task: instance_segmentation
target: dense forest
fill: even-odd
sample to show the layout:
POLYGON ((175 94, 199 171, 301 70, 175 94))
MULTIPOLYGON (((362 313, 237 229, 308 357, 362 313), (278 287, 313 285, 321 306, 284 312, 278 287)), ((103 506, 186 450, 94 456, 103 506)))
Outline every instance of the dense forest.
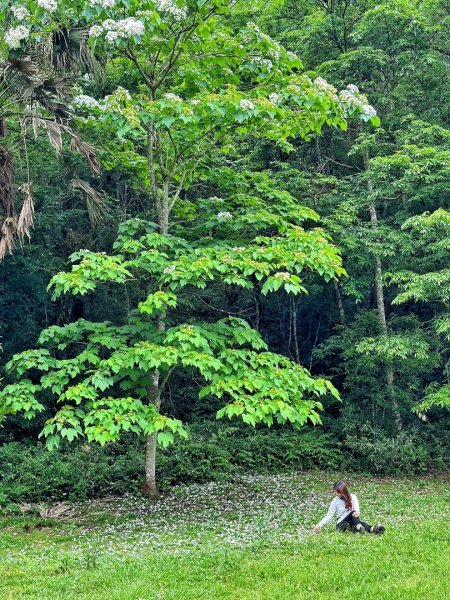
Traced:
POLYGON ((220 0, 0 1, 0 315, 1 355, 0 504, 25 499, 80 498, 145 488, 148 497, 172 483, 227 478, 239 472, 273 473, 315 468, 348 469, 375 474, 412 474, 447 469, 450 392, 450 3, 445 0, 286 0, 282 3, 220 0))

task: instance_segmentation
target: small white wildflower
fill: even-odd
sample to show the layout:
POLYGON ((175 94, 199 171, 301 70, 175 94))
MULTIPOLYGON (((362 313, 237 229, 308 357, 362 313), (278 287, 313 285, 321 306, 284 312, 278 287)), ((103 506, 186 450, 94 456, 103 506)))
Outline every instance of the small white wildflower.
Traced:
POLYGON ((5 41, 9 48, 16 49, 20 47, 21 41, 28 38, 30 32, 26 27, 22 26, 18 26, 18 27, 10 29, 5 33, 4 37, 5 41))
POLYGON ((167 274, 170 273, 174 272, 176 270, 176 266, 174 265, 170 265, 166 267, 163 272, 167 274))
POLYGON ((37 6, 46 10, 50 12, 54 12, 57 8, 57 4, 56 0, 37 0, 37 6))
POLYGON ((220 220, 229 220, 233 219, 233 215, 228 211, 222 211, 217 214, 217 218, 220 220))
POLYGON ((195 105, 200 104, 200 100, 196 99, 193 99, 189 102, 193 105, 195 105))
POLYGON ((241 252, 245 251, 245 247, 234 247, 231 249, 235 252, 241 252))
POLYGON ((348 84, 350 85, 347 85, 347 90, 348 90, 353 94, 359 93, 359 89, 356 85, 352 84, 348 84))
POLYGON ((253 110, 255 107, 254 103, 251 101, 246 99, 242 99, 239 104, 242 110, 253 110))
POLYGON ((280 98, 279 94, 275 93, 271 93, 269 96, 269 101, 276 105, 279 103, 280 99, 280 98))
POLYGON ((30 16, 30 14, 29 10, 22 6, 15 6, 17 7, 12 7, 12 11, 14 15, 15 18, 19 21, 21 21, 30 16))

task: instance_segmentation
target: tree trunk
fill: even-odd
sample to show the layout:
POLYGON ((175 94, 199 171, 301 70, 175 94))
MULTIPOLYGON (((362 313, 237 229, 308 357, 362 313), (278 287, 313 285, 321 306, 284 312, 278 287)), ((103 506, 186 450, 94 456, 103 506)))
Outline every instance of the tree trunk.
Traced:
MULTIPOLYGON (((382 267, 380 255, 374 252, 375 263, 374 276, 374 281, 377 309, 380 325, 384 334, 388 334, 385 306, 384 289, 382 277, 382 267)), ((394 373, 391 365, 386 364, 385 373, 387 389, 394 415, 395 424, 398 431, 402 429, 403 425, 398 404, 395 398, 394 383, 394 373)), ((371 222, 375 228, 378 224, 378 218, 375 205, 373 201, 373 189, 372 182, 369 176, 367 178, 367 187, 369 202, 368 208, 371 222)), ((369 157, 367 149, 364 149, 363 154, 364 167, 367 174, 369 167, 369 157)))
MULTIPOLYGON (((157 433, 152 433, 147 437, 145 455, 145 470, 144 495, 151 499, 156 499, 158 495, 156 476, 156 463, 157 441, 157 433)), ((159 371, 155 371, 152 382, 148 387, 148 402, 154 404, 158 412, 160 408, 160 397, 159 382, 160 376, 159 371)))
POLYGON ((344 308, 338 282, 335 280, 333 280, 333 285, 335 293, 338 310, 339 315, 339 319, 342 326, 346 328, 348 327, 346 320, 344 308))

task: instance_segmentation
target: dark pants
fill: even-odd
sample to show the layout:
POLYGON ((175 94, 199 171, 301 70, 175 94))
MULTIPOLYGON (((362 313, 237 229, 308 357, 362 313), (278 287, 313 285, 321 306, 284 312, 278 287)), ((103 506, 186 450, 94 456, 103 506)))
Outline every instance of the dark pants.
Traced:
POLYGON ((344 531, 348 530, 353 531, 357 531, 356 526, 361 524, 365 528, 367 532, 370 532, 372 526, 362 521, 357 517, 353 517, 354 510, 349 515, 337 524, 336 528, 341 531, 344 531))

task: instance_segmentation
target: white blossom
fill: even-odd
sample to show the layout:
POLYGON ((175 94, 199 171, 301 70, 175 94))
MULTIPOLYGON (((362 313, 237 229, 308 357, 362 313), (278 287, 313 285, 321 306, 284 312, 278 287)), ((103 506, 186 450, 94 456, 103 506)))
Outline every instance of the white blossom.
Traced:
POLYGON ((245 251, 245 247, 233 247, 232 250, 236 252, 241 252, 245 251))
POLYGON ((275 279, 276 278, 281 279, 285 281, 289 280, 291 278, 291 274, 288 272, 278 272, 274 274, 275 279))
POLYGON ((362 112, 366 115, 370 116, 371 117, 375 117, 377 113, 374 107, 368 104, 364 104, 361 108, 362 112))
POLYGON ((253 22, 247 22, 246 25, 247 28, 251 30, 256 32, 260 32, 260 29, 258 25, 253 22))
POLYGON ((190 102, 191 104, 196 105, 200 103, 200 100, 196 99, 192 99, 190 102))
POLYGON ((7 30, 4 36, 5 41, 9 48, 15 49, 20 47, 20 42, 25 39, 29 38, 29 31, 26 27, 22 26, 18 26, 18 27, 7 30))
POLYGON ((92 37, 98 37, 103 33, 103 29, 102 27, 98 25, 95 25, 91 27, 89 31, 89 35, 92 37))
POLYGON ((102 7, 103 8, 110 8, 114 7, 115 3, 116 0, 90 0, 90 3, 93 5, 97 5, 102 7))
POLYGON ((104 31, 113 30, 117 29, 118 23, 115 21, 111 19, 106 19, 102 24, 102 28, 104 31))
POLYGON ((183 7, 178 6, 173 0, 156 0, 156 7, 157 11, 166 13, 172 16, 176 20, 181 20, 187 17, 187 8, 183 6, 183 7))
POLYGON ((349 90, 352 94, 359 93, 359 89, 356 85, 352 84, 348 84, 350 85, 347 85, 347 90, 349 90))
POLYGON ((364 104, 362 100, 356 97, 351 91, 347 90, 344 90, 339 93, 339 100, 344 103, 361 108, 364 104))
POLYGON ((280 99, 280 98, 279 94, 275 93, 271 93, 269 96, 269 101, 276 105, 279 103, 280 99))
POLYGON ((13 5, 12 10, 14 17, 19 21, 21 21, 30 16, 30 12, 25 7, 21 6, 18 6, 14 7, 13 5))
POLYGON ((273 64, 271 60, 263 58, 256 58, 252 61, 256 64, 259 65, 262 69, 270 71, 273 68, 273 64))
POLYGON ((268 48, 267 52, 269 56, 273 59, 278 60, 280 57, 280 50, 277 48, 268 48))
POLYGON ((117 30, 121 36, 121 37, 138 36, 142 35, 144 33, 145 27, 143 22, 137 19, 130 17, 131 18, 124 19, 117 22, 117 30))
POLYGON ((220 220, 229 220, 233 219, 233 215, 228 211, 222 211, 217 214, 217 218, 220 220))
POLYGON ((317 77, 314 81, 315 85, 322 91, 335 93, 336 92, 336 88, 330 84, 324 79, 320 77, 317 77))
POLYGON ((165 267, 163 272, 167 274, 170 273, 174 272, 176 270, 176 266, 174 265, 170 265, 166 267, 165 267))
POLYGON ((108 43, 112 44, 115 40, 119 38, 119 34, 117 31, 111 30, 107 32, 105 38, 108 43))
POLYGON ((182 102, 182 98, 179 96, 173 93, 166 93, 164 96, 166 99, 171 101, 178 102, 182 102))
POLYGON ((97 108, 100 106, 98 101, 90 96, 84 94, 80 94, 73 99, 73 104, 78 107, 81 108, 97 108))
POLYGON ((252 101, 245 99, 241 99, 239 105, 240 103, 240 108, 243 110, 253 110, 255 107, 254 103, 252 101))
POLYGON ((57 4, 56 0, 37 0, 37 6, 44 9, 45 10, 52 12, 56 10, 57 8, 57 4))

